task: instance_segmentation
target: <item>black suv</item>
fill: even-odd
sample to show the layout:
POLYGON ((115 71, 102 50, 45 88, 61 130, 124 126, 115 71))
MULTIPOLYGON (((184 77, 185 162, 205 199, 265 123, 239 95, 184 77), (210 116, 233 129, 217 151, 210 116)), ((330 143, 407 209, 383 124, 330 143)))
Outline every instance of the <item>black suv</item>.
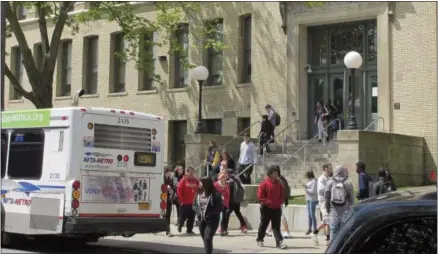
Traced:
POLYGON ((356 253, 437 253, 437 186, 426 186, 417 188, 392 192, 375 197, 370 198, 359 203, 352 208, 350 217, 337 235, 327 249, 325 253, 341 253, 345 254, 356 253))

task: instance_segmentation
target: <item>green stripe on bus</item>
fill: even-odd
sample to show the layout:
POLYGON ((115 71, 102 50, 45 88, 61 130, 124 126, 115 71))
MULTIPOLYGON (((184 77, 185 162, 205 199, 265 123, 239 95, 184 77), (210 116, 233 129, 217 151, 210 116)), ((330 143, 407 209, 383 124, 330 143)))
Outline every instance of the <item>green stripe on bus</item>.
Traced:
POLYGON ((2 128, 18 128, 22 127, 26 128, 33 127, 46 127, 50 125, 51 111, 50 109, 41 109, 39 110, 30 110, 20 111, 2 112, 1 117, 2 115, 2 128))

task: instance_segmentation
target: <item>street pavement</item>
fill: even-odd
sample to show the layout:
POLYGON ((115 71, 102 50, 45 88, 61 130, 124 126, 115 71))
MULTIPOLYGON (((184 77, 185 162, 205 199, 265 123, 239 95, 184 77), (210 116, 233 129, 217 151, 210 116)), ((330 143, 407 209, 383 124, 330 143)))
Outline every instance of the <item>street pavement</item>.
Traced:
MULTIPOLYGON (((173 237, 168 237, 164 233, 152 234, 142 234, 136 235, 130 238, 118 237, 107 237, 96 243, 90 244, 83 246, 72 246, 61 243, 48 242, 44 243, 43 242, 27 244, 11 249, 6 249, 2 248, 2 253, 30 253, 34 254, 71 253, 81 253, 108 254, 112 253, 123 254, 131 254, 136 253, 140 254, 187 253, 204 253, 203 244, 196 227, 195 229, 196 236, 188 236, 177 233, 176 227, 172 226, 173 237)), ((265 247, 258 247, 255 241, 257 232, 251 229, 246 235, 234 230, 230 232, 229 236, 223 237, 216 235, 214 238, 214 253, 324 253, 326 247, 324 243, 322 234, 319 238, 321 242, 319 246, 316 246, 309 236, 306 236, 301 232, 292 233, 292 239, 285 239, 284 242, 288 245, 288 249, 282 250, 275 248, 275 241, 273 237, 265 237, 265 247)))

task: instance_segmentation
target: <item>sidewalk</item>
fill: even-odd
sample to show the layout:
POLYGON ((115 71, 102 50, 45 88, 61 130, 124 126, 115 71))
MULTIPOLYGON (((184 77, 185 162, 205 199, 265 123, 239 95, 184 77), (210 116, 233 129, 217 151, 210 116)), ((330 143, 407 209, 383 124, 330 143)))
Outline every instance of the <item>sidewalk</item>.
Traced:
MULTIPOLYGON (((305 236, 302 232, 296 233, 292 233, 292 239, 285 239, 284 242, 289 248, 282 250, 275 248, 275 241, 273 237, 265 237, 265 247, 259 247, 255 241, 257 233, 255 230, 248 231, 248 234, 243 234, 239 231, 233 229, 227 237, 222 237, 217 234, 214 238, 214 253, 324 253, 326 248, 322 234, 319 237, 320 245, 316 246, 309 236, 305 236)), ((197 236, 188 236, 177 233, 177 227, 172 224, 172 231, 175 235, 172 237, 167 237, 164 233, 154 234, 142 234, 136 235, 130 238, 116 237, 106 237, 107 240, 118 240, 123 241, 127 247, 134 247, 141 242, 141 246, 149 250, 164 253, 204 253, 202 241, 197 228, 193 229, 197 236)), ((115 245, 120 246, 119 241, 111 241, 110 245, 115 245)), ((104 242, 109 244, 109 241, 104 242)))

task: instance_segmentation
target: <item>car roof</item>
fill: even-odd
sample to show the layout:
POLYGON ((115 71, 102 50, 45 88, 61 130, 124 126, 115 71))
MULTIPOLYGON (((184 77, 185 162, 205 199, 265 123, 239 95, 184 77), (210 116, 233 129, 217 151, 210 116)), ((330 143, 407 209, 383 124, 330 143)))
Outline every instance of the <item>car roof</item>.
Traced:
POLYGON ((437 212, 437 188, 436 184, 431 186, 417 187, 388 193, 374 197, 369 198, 356 204, 351 211, 347 222, 339 233, 339 239, 337 236, 335 240, 336 244, 327 248, 326 253, 331 253, 338 252, 346 242, 349 237, 347 237, 361 225, 369 225, 381 223, 383 221, 377 218, 399 218, 405 216, 409 216, 413 214, 420 216, 436 216, 437 212))

